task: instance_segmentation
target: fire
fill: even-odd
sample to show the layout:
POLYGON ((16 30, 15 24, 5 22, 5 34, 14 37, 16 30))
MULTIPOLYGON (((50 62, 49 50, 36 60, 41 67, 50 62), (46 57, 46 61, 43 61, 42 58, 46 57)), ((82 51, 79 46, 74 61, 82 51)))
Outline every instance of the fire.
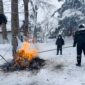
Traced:
POLYGON ((38 57, 38 51, 36 49, 32 48, 31 49, 31 44, 29 42, 25 41, 24 41, 21 48, 17 51, 18 55, 23 58, 28 59, 26 60, 31 61, 37 57, 38 57))
POLYGON ((10 64, 9 62, 9 65, 3 66, 3 70, 10 71, 8 70, 13 70, 11 71, 16 70, 21 70, 28 69, 30 70, 37 69, 35 70, 40 69, 40 67, 42 67, 45 63, 43 62, 46 62, 42 59, 38 58, 38 52, 39 54, 38 50, 37 50, 34 48, 32 47, 31 49, 31 44, 33 44, 27 41, 29 40, 25 40, 22 45, 22 46, 17 52, 15 55, 14 59, 13 60, 10 64))

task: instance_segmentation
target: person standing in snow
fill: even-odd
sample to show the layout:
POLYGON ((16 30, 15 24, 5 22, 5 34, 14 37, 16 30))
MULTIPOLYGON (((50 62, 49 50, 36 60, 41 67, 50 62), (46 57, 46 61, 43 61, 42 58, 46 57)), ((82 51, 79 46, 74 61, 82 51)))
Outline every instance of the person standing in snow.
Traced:
POLYGON ((80 25, 78 31, 76 31, 74 36, 74 43, 73 43, 73 47, 75 47, 76 46, 77 49, 77 63, 76 66, 81 66, 81 57, 82 57, 82 52, 84 53, 85 56, 85 26, 84 25, 80 25), (77 45, 77 46, 76 46, 77 45))
POLYGON ((60 51, 60 55, 62 55, 62 47, 64 44, 64 40, 61 35, 59 35, 56 41, 57 49, 57 55, 58 55, 60 51))

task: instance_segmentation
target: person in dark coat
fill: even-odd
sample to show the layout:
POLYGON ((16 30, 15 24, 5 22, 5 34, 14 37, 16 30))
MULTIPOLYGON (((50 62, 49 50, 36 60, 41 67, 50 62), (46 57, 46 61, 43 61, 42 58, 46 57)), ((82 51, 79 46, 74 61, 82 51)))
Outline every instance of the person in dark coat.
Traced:
POLYGON ((81 66, 81 62, 82 52, 83 52, 85 56, 85 29, 84 25, 80 25, 79 28, 79 30, 75 32, 74 39, 73 47, 75 47, 77 44, 77 64, 75 65, 80 66, 81 66))
POLYGON ((59 51, 62 56, 62 47, 64 44, 64 40, 61 35, 59 35, 56 41, 57 49, 57 56, 59 53, 59 51))

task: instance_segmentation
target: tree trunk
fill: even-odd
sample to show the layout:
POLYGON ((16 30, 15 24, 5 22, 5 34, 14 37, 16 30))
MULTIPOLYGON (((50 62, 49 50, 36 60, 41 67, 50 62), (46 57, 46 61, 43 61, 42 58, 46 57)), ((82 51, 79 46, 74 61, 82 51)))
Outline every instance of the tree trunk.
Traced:
MULTIPOLYGON (((7 33, 6 24, 2 23, 2 36, 4 40, 7 40, 7 33)), ((4 14, 3 2, 4 1, 0 0, 0 14, 4 14)))
POLYGON ((37 43, 37 9, 38 9, 36 4, 37 4, 36 2, 35 6, 34 17, 34 26, 35 24, 34 29, 34 37, 36 40, 37 43))
POLYGON ((12 48, 13 46, 12 51, 13 57, 15 57, 16 52, 18 44, 18 40, 17 39, 19 26, 19 22, 18 9, 18 0, 11 0, 11 22, 12 36, 12 48))
POLYGON ((28 9, 28 4, 29 0, 23 0, 24 4, 24 9, 25 17, 25 21, 23 31, 24 31, 24 35, 27 36, 28 32, 28 26, 29 22, 28 17, 29 16, 28 9))

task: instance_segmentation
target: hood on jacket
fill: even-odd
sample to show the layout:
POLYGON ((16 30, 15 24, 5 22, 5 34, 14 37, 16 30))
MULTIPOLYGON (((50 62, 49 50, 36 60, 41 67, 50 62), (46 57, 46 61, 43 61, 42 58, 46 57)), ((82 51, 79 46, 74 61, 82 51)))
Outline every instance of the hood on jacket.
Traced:
POLYGON ((85 30, 85 25, 84 24, 82 24, 80 25, 79 26, 78 32, 79 31, 85 30))

